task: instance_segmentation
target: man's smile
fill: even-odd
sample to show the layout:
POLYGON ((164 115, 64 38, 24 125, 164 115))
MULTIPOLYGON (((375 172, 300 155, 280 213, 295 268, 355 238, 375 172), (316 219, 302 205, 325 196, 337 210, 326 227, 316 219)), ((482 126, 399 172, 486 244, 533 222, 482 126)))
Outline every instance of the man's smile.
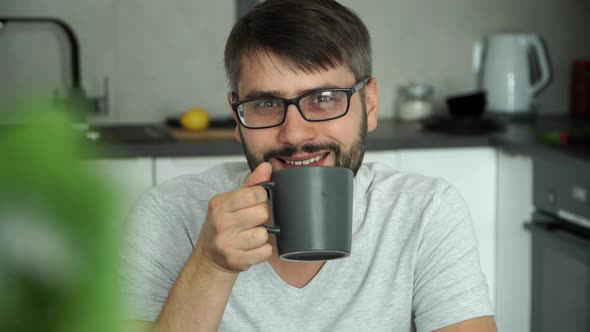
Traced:
POLYGON ((317 166, 322 165, 329 153, 328 151, 323 153, 316 154, 314 155, 294 156, 286 158, 275 158, 287 167, 291 166, 317 166))

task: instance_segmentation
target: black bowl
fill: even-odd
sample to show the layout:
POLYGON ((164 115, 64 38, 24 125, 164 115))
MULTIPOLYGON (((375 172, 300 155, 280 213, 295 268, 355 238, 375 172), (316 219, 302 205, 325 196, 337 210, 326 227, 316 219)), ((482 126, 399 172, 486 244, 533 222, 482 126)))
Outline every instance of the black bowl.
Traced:
POLYGON ((480 116, 484 113, 486 104, 486 93, 483 91, 478 91, 472 93, 450 96, 446 98, 446 102, 450 113, 454 116, 461 117, 476 117, 480 116))

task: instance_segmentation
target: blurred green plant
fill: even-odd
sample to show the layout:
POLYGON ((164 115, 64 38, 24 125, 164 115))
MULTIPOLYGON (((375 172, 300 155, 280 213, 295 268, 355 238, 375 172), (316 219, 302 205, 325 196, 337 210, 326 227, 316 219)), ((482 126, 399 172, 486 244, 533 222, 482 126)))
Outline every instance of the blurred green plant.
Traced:
POLYGON ((72 122, 65 109, 51 105, 29 105, 19 107, 17 124, 0 127, 0 331, 50 331, 68 332, 119 331, 119 302, 117 298, 115 213, 117 198, 110 183, 80 162, 80 158, 93 150, 71 127, 72 122))

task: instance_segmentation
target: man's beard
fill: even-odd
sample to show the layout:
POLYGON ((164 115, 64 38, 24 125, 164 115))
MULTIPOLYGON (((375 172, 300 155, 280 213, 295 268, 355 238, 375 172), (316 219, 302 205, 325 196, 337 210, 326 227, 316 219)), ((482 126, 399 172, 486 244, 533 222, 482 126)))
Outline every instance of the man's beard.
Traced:
POLYGON ((242 132, 241 126, 239 132, 241 138, 242 146, 245 155, 249 166, 252 172, 260 163, 270 161, 271 158, 283 159, 294 155, 300 152, 309 153, 313 153, 321 151, 332 151, 335 158, 335 166, 347 168, 352 170, 355 176, 362 163, 366 146, 367 134, 367 116, 366 111, 362 111, 362 116, 360 129, 356 138, 347 151, 343 151, 341 146, 334 142, 329 142, 314 144, 305 144, 300 146, 288 145, 281 148, 272 150, 259 154, 253 152, 248 146, 242 132))

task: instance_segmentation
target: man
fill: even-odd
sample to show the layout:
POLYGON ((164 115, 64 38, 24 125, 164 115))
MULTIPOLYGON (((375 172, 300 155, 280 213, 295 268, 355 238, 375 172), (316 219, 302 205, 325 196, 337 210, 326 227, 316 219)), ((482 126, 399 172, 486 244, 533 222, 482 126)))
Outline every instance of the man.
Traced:
POLYGON ((236 122, 236 137, 242 144, 248 164, 225 164, 200 175, 180 177, 156 188, 142 198, 129 229, 130 237, 123 259, 126 270, 123 275, 130 306, 129 318, 153 322, 158 331, 268 330, 289 331, 347 331, 352 330, 383 331, 496 331, 485 280, 479 266, 477 246, 465 203, 453 188, 439 180, 397 172, 379 165, 362 165, 367 132, 376 129, 378 114, 378 81, 372 77, 370 41, 367 29, 354 13, 334 1, 290 0, 269 0, 259 5, 236 24, 227 41, 225 63, 232 90, 228 97, 236 122), (270 179, 271 172, 286 168, 308 166, 342 166, 354 170, 353 247, 349 258, 324 262, 291 262, 278 259, 275 238, 259 225, 268 223, 271 215, 266 190, 254 184, 270 179))

